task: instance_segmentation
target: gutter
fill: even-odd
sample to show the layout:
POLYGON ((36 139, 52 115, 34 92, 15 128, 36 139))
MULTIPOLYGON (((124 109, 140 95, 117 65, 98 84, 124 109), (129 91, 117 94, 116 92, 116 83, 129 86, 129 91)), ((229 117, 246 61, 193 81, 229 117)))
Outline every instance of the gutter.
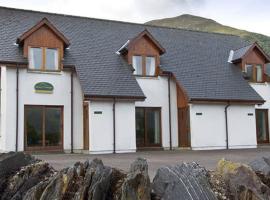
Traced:
POLYGON ((228 151, 229 147, 229 140, 228 125, 228 107, 231 105, 229 101, 225 107, 225 111, 224 109, 225 115, 225 121, 226 135, 226 148, 228 151))
POLYGON ((116 100, 114 97, 113 102, 113 152, 115 155, 116 151, 116 135, 115 120, 115 106, 116 100))
POLYGON ((71 72, 71 153, 74 153, 73 148, 73 124, 74 120, 73 109, 74 105, 73 98, 73 69, 71 72))
POLYGON ((172 136, 171 121, 171 83, 170 85, 171 77, 171 73, 169 73, 168 76, 168 98, 169 114, 169 138, 170 142, 169 140, 170 146, 170 150, 172 150, 172 136))
POLYGON ((15 147, 15 151, 18 152, 18 122, 19 124, 18 119, 19 111, 18 107, 19 101, 18 103, 19 97, 19 67, 17 63, 16 68, 16 136, 15 147))

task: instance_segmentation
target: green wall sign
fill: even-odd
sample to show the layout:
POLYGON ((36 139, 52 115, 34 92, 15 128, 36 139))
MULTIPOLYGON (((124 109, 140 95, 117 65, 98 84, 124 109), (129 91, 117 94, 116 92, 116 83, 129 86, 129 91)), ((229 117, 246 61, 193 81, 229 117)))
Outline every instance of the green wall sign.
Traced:
POLYGON ((38 82, 40 83, 36 83, 34 87, 35 91, 35 92, 40 93, 46 93, 48 94, 53 93, 54 86, 51 84, 47 82, 38 82))

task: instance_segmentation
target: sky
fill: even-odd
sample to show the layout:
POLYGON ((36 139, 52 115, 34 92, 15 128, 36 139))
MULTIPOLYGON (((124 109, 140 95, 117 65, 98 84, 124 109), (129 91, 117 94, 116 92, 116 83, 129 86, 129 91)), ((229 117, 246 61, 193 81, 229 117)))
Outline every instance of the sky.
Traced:
POLYGON ((270 36, 270 0, 0 0, 0 6, 28 9, 49 12, 82 16, 114 20, 142 23, 152 20, 177 16, 184 14, 190 14, 204 17, 212 19, 222 24, 250 31, 264 34, 270 36))

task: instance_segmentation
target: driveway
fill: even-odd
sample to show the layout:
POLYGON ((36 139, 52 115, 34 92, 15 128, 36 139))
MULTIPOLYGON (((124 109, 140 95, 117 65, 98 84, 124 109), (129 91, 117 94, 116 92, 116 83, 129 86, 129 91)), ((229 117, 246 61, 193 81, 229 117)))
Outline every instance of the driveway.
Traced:
POLYGON ((147 159, 149 166, 149 174, 151 178, 153 178, 157 169, 162 166, 178 164, 184 162, 190 162, 194 161, 200 164, 210 170, 214 169, 217 163, 221 158, 225 158, 232 161, 244 163, 248 163, 257 157, 266 156, 270 157, 270 147, 261 147, 256 149, 227 150, 196 151, 186 150, 162 151, 147 151, 134 153, 116 154, 93 155, 85 154, 37 154, 34 156, 45 161, 46 161, 52 165, 56 169, 60 169, 65 167, 72 166, 75 162, 79 161, 83 162, 86 160, 90 159, 98 158, 102 159, 104 164, 107 165, 125 170, 128 170, 131 162, 135 160, 138 157, 142 157, 147 159))

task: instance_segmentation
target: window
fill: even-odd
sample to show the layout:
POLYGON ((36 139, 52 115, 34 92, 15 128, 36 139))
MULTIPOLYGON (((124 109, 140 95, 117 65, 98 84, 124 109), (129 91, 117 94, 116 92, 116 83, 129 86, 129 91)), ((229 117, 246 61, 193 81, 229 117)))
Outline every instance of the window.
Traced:
POLYGON ((263 72, 262 65, 256 65, 256 69, 255 67, 256 71, 256 82, 262 82, 263 80, 263 72))
POLYGON ((136 108, 136 143, 138 147, 160 147, 161 145, 161 130, 160 113, 160 108, 136 108))
POLYGON ((48 70, 58 70, 58 53, 57 49, 46 48, 46 55, 45 68, 48 70))
POLYGON ((46 149, 51 148, 62 149, 62 134, 63 108, 60 106, 25 106, 25 139, 26 137, 25 145, 27 150, 36 149, 46 149))
POLYGON ((265 68, 265 72, 269 77, 270 75, 270 64, 266 64, 265 68))
POLYGON ((248 64, 246 64, 245 67, 245 71, 248 77, 252 77, 252 76, 253 72, 252 74, 253 70, 253 66, 248 64))
POLYGON ((29 51, 29 68, 33 70, 48 71, 55 71, 59 70, 59 56, 58 49, 54 48, 46 48, 44 47, 38 48, 34 47, 36 48, 30 48, 29 51))
POLYGON ((146 57, 146 76, 154 76, 155 74, 155 58, 153 57, 146 57))
POLYGON ((135 75, 146 76, 155 76, 156 72, 156 58, 152 56, 133 56, 132 59, 132 63, 135 70, 134 73, 135 75))
POLYGON ((262 82, 264 81, 263 76, 264 74, 263 65, 257 64, 245 64, 245 68, 244 71, 246 74, 246 79, 247 77, 250 81, 255 82, 262 82))
POLYGON ((134 70, 135 68, 134 74, 138 75, 142 75, 142 56, 133 56, 133 62, 132 60, 133 64, 134 70))
POLYGON ((41 70, 42 66, 42 48, 30 48, 30 60, 29 65, 30 69, 36 69, 41 70))

